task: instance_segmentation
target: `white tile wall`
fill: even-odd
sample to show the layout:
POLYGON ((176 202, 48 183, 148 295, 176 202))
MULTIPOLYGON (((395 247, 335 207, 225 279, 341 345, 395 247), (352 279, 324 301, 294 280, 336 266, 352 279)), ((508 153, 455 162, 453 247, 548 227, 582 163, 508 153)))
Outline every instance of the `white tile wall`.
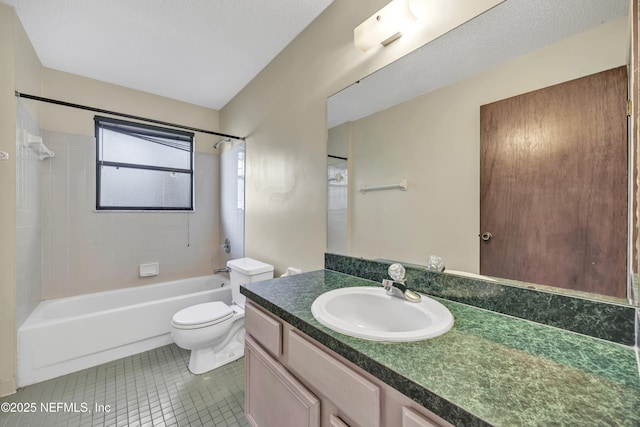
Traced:
POLYGON ((221 239, 220 243, 221 245, 226 237, 230 240, 231 252, 225 255, 225 260, 235 259, 244 257, 244 217, 245 207, 244 202, 245 144, 242 142, 234 144, 233 148, 222 153, 220 157, 221 203, 221 239))
POLYGON ((331 253, 344 254, 348 254, 348 170, 347 161, 342 159, 337 159, 328 157, 328 163, 327 185, 328 191, 327 220, 327 251, 331 253), (342 177, 342 181, 337 181, 335 178, 339 173, 342 177))
POLYGON ((44 131, 44 135, 50 147, 56 154, 42 174, 42 296, 46 299, 141 285, 187 277, 210 274, 213 268, 221 264, 221 252, 218 247, 219 211, 219 167, 218 156, 204 153, 195 153, 195 167, 196 211, 192 213, 137 213, 95 212, 95 138, 44 131), (160 276, 138 278, 138 264, 159 261, 160 276))
POLYGON ((42 292, 41 275, 41 254, 40 199, 41 191, 39 177, 40 171, 49 159, 40 161, 34 151, 28 148, 24 143, 27 133, 34 135, 41 135, 38 123, 19 100, 17 104, 16 145, 16 257, 16 326, 20 326, 40 301, 42 292))

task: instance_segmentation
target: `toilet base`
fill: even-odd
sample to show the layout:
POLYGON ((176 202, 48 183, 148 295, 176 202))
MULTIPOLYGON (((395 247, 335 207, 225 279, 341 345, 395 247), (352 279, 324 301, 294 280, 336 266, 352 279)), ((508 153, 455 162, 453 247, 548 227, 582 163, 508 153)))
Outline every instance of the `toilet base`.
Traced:
POLYGON ((202 374, 239 359, 244 356, 244 327, 242 330, 237 332, 233 338, 225 345, 216 352, 213 347, 208 347, 192 350, 188 367, 189 371, 194 374, 202 374))

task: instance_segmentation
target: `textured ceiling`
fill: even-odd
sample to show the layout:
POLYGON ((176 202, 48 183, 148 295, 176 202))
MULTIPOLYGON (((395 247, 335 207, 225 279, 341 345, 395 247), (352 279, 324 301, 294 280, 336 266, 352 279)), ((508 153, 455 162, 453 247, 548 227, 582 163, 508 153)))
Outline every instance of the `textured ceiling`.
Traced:
POLYGON ((601 24, 627 16, 629 9, 629 0, 508 0, 452 31, 333 96, 329 100, 329 128, 347 121, 353 121, 489 69, 497 65, 593 28, 601 24))
POLYGON ((330 4, 333 0, 108 0, 0 0, 14 7, 34 47, 43 66, 219 110, 247 84, 287 45, 330 4))

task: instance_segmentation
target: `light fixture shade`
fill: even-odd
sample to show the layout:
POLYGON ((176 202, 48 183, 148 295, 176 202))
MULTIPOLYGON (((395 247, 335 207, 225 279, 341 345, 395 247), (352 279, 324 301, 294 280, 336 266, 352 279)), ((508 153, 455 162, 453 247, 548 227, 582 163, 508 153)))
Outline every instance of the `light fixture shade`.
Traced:
POLYGON ((354 29, 354 44, 360 51, 365 52, 372 48, 378 44, 387 44, 401 36, 401 30, 407 25, 416 20, 409 7, 409 0, 393 0, 380 10, 354 29))
POLYGON ((429 0, 409 0, 409 6, 411 13, 419 19, 423 17, 427 14, 429 0))

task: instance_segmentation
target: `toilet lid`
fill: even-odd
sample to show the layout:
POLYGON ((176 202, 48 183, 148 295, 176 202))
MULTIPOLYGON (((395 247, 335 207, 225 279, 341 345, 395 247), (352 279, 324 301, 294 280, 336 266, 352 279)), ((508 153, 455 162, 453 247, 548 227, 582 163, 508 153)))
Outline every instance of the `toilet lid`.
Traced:
POLYGON ((213 324, 221 322, 233 316, 233 310, 226 304, 220 301, 216 301, 188 307, 179 311, 174 315, 172 319, 175 325, 189 326, 207 323, 213 324))

